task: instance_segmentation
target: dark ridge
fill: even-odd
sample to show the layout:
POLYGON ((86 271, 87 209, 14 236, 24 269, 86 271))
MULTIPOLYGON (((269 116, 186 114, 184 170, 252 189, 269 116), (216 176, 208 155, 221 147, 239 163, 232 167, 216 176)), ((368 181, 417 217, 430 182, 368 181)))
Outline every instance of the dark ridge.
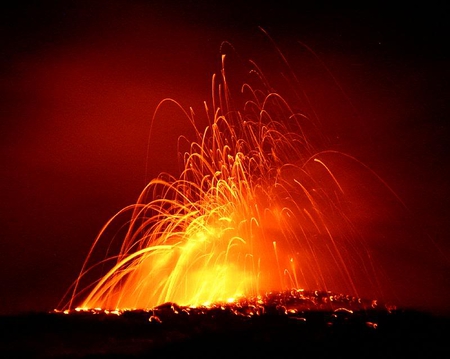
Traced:
POLYGON ((450 350, 446 342, 446 331, 450 323, 449 318, 438 317, 418 311, 399 309, 372 301, 326 292, 296 291, 269 293, 263 298, 243 298, 231 303, 217 303, 207 307, 189 307, 166 303, 150 310, 131 310, 118 313, 101 310, 91 310, 63 312, 35 313, 0 317, 0 321, 3 332, 0 342, 0 357, 55 358, 159 358, 180 355, 191 357, 280 357, 313 355, 317 357, 376 357, 380 358, 403 357, 449 357, 450 350))

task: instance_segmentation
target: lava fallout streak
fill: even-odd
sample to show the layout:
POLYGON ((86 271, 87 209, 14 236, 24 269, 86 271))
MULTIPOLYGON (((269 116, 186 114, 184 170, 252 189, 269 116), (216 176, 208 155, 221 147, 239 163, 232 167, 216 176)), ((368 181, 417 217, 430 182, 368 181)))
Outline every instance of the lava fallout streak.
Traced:
POLYGON ((121 309, 126 308, 150 308, 168 301, 184 305, 196 305, 227 300, 241 296, 258 296, 268 291, 302 288, 339 291, 357 296, 360 280, 375 284, 376 276, 367 249, 346 214, 346 192, 331 165, 334 157, 344 155, 318 148, 309 138, 312 120, 289 104, 280 94, 271 90, 257 66, 250 71, 263 83, 258 88, 244 83, 239 96, 243 99, 241 108, 236 109, 225 73, 225 57, 223 55, 221 77, 213 77, 212 105, 204 104, 208 124, 203 131, 198 129, 194 112, 183 110, 175 100, 163 100, 155 111, 155 117, 162 105, 171 104, 180 107, 195 131, 195 141, 188 141, 188 150, 183 153, 183 165, 181 175, 177 177, 164 173, 148 183, 135 204, 126 207, 107 223, 95 242, 74 288, 69 308, 75 304, 85 308, 121 309), (79 304, 81 282, 98 264, 91 265, 91 254, 106 234, 107 229, 125 216, 129 218, 119 253, 105 260, 111 269, 89 288, 89 292, 79 304))

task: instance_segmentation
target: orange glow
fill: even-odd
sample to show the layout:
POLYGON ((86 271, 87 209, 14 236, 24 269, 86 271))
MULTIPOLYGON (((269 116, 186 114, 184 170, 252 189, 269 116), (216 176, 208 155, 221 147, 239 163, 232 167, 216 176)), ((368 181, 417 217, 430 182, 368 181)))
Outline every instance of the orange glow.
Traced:
POLYGON ((375 283, 376 274, 368 253, 347 215, 345 192, 340 179, 330 164, 336 156, 351 158, 336 152, 317 149, 305 132, 311 128, 311 119, 291 106, 280 94, 271 90, 257 66, 250 72, 263 82, 262 86, 254 87, 247 83, 242 86, 239 96, 244 99, 242 107, 236 110, 226 76, 224 55, 220 77, 213 76, 212 106, 205 103, 205 113, 209 123, 203 131, 198 130, 194 111, 185 110, 173 99, 164 99, 157 108, 153 122, 163 105, 170 104, 180 107, 195 130, 195 141, 188 141, 189 149, 182 154, 183 168, 179 178, 164 173, 148 183, 135 204, 126 207, 107 223, 95 242, 74 288, 69 308, 76 304, 83 308, 100 308, 112 310, 127 308, 151 308, 166 302, 188 305, 233 301, 242 296, 258 297, 269 291, 280 291, 295 288, 340 291, 358 296, 358 282, 375 283), (109 229, 125 215, 130 215, 119 252, 100 264, 109 266, 109 270, 89 288, 88 294, 80 290, 81 282, 98 264, 91 265, 91 255, 109 229))

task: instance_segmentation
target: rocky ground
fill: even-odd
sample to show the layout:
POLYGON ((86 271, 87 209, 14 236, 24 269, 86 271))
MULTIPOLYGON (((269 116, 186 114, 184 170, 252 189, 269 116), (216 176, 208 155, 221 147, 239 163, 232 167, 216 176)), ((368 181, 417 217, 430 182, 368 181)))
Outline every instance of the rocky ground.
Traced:
POLYGON ((233 303, 218 303, 212 306, 192 308, 179 306, 173 303, 167 303, 151 310, 112 312, 98 310, 42 313, 34 313, 0 317, 2 335, 0 341, 0 358, 22 357, 31 358, 154 358, 178 356, 210 358, 229 357, 313 357, 317 358, 330 357, 427 358, 450 357, 450 350, 447 340, 447 329, 450 324, 450 319, 415 311, 395 308, 371 301, 328 293, 295 291, 296 292, 270 293, 265 298, 240 300, 233 303))

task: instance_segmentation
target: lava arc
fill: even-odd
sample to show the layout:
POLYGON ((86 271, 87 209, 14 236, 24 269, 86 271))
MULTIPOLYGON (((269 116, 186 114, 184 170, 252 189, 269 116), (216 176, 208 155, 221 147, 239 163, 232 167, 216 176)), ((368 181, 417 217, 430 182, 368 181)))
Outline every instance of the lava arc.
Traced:
POLYGON ((182 166, 179 176, 163 173, 148 183, 135 203, 123 209, 107 223, 97 238, 74 286, 70 307, 117 309, 151 308, 166 302, 173 302, 182 305, 196 305, 230 300, 243 296, 258 297, 270 291, 282 291, 297 288, 338 291, 356 295, 361 282, 376 286, 377 274, 365 242, 359 235, 348 215, 346 190, 341 182, 342 174, 333 162, 337 157, 353 162, 353 157, 322 147, 319 126, 294 103, 288 102, 282 95, 271 88, 262 72, 253 62, 251 71, 255 84, 245 82, 237 94, 230 89, 225 72, 226 58, 223 54, 220 75, 213 76, 211 104, 205 103, 204 108, 207 125, 200 131, 194 112, 184 109, 173 99, 164 99, 155 111, 154 122, 164 105, 179 106, 195 132, 193 141, 181 136, 179 141, 188 144, 186 152, 180 151, 182 166), (104 241, 109 229, 125 218, 129 218, 122 225, 126 226, 118 252, 99 263, 92 263, 91 253, 104 241), (81 284, 99 264, 109 268, 90 287, 82 288, 81 284))

